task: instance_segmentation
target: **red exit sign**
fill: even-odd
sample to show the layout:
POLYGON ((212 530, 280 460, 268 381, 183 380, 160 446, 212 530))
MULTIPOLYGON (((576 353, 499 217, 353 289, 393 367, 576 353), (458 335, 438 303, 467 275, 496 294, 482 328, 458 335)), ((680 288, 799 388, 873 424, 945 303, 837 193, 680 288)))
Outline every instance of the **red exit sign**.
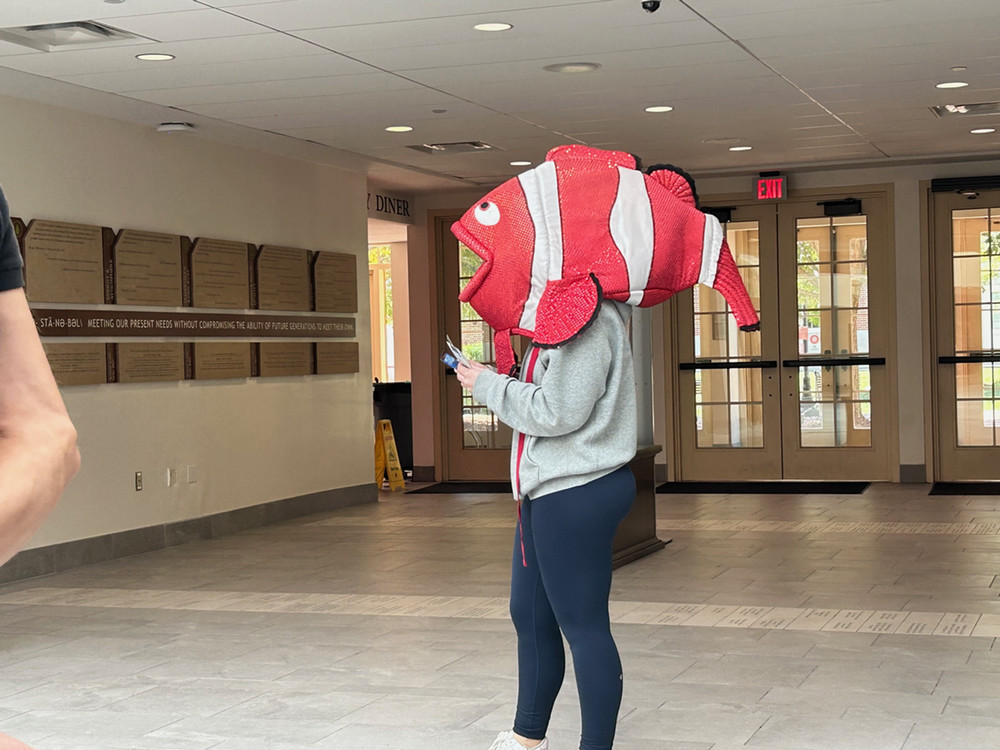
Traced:
POLYGON ((787 198, 787 176, 761 176, 755 180, 755 198, 760 201, 777 200, 781 200, 787 198))

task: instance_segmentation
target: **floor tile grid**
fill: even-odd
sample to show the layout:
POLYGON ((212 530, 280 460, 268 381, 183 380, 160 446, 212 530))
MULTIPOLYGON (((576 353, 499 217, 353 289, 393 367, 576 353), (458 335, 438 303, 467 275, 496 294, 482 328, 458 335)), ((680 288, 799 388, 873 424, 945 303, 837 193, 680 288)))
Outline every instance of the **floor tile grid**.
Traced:
MULTIPOLYGON (((324 526, 317 537, 300 522, 241 535, 222 546, 188 545, 171 555, 152 554, 0 589, 0 637, 19 668, 16 684, 8 666, 0 675, 0 729, 34 731, 38 750, 65 748, 340 747, 430 748, 444 739, 464 747, 486 747, 497 726, 508 722, 513 691, 510 627, 505 615, 433 617, 403 613, 407 607, 455 605, 464 599, 503 600, 510 532, 508 501, 449 497, 422 507, 388 496, 378 506, 349 514, 383 521, 398 515, 465 518, 457 536, 441 525, 379 524, 360 529, 344 523, 324 526), (94 695, 117 688, 119 701, 83 711, 24 706, 58 705, 60 691, 98 674, 94 695), (430 577, 454 588, 470 577, 469 551, 474 550, 479 591, 447 598, 386 593, 394 585, 428 586, 430 577), (45 589, 80 590, 71 604, 9 603, 6 597, 45 589), (164 609, 193 594, 225 609, 164 609), (380 614, 298 612, 333 602, 380 614), (130 607, 86 600, 90 594, 115 595, 130 607), (322 590, 300 594, 295 569, 322 590), (482 666, 494 673, 493 691, 483 692, 482 666), (213 642, 246 644, 247 648, 222 648, 213 659, 213 642), (225 588, 241 572, 247 587, 225 588), (448 548, 428 556, 428 542, 448 548), (344 590, 362 581, 364 592, 344 590)), ((914 611, 875 606, 864 623, 856 594, 902 582, 918 588, 927 567, 945 573, 990 555, 988 544, 979 549, 933 534, 916 545, 886 543, 891 533, 805 532, 746 530, 669 530, 675 542, 656 555, 617 571, 615 582, 619 617, 652 614, 648 621, 616 625, 629 678, 616 748, 669 748, 936 748, 997 746, 998 671, 993 637, 922 635, 861 630, 874 614, 916 615, 914 611), (785 587, 803 587, 812 597, 827 589, 838 605, 819 629, 764 628, 762 619, 794 614, 777 604, 785 587), (683 585, 730 598, 727 604, 663 600, 663 590, 683 585), (717 616, 712 627, 681 627, 651 621, 717 616), (771 579, 768 572, 785 565, 797 574, 771 579), (770 603, 747 604, 762 591, 770 603), (898 575, 881 577, 889 561, 898 575)), ((694 499, 684 511, 661 504, 660 519, 801 522, 787 498, 756 499, 757 508, 732 497, 694 499)), ((568 684, 550 734, 559 747, 573 747, 577 718, 568 684)), ((966 503, 949 497, 926 523, 972 523, 966 503)), ((835 512, 805 497, 810 516, 841 523, 835 512)), ((983 586, 957 586, 959 602, 978 602, 983 586)), ((925 498, 896 492, 903 505, 920 507, 925 498)), ((889 501, 886 492, 868 498, 873 510, 889 501)), ((983 613, 977 608, 954 608, 952 615, 983 613)), ((822 617, 814 613, 802 620, 814 627, 822 617)), ((892 601, 895 595, 876 592, 875 600, 892 601)), ((948 578, 930 582, 944 589, 948 578)))

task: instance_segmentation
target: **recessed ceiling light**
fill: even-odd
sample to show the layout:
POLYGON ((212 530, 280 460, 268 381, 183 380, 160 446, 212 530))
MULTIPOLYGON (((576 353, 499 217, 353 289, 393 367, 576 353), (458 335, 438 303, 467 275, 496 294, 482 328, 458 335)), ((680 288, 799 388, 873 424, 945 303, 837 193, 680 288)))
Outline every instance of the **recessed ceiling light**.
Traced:
POLYGON ((673 111, 673 107, 664 105, 654 106, 646 107, 644 111, 650 113, 663 113, 673 111))
POLYGON ((532 162, 528 161, 513 161, 509 163, 512 166, 530 166, 532 162))
POLYGON ((958 65, 950 68, 951 71, 956 72, 962 72, 967 70, 967 67, 963 65, 958 65))
POLYGON ((568 63, 553 64, 544 67, 544 70, 557 73, 568 73, 570 74, 591 72, 600 68, 600 64, 589 62, 570 62, 568 63))
POLYGON ((988 134, 996 132, 996 128, 977 128, 970 131, 971 134, 988 134))
POLYGON ((473 28, 476 30, 486 32, 496 32, 509 30, 512 28, 512 24, 501 22, 492 22, 490 23, 484 23, 476 24, 473 28))
POLYGON ((384 128, 388 132, 399 133, 408 132, 412 131, 414 127, 401 125, 399 126, 391 126, 384 128))
POLYGON ((752 150, 752 146, 746 145, 742 145, 740 146, 733 146, 729 148, 729 151, 735 152, 739 152, 752 150))
POLYGON ((174 55, 163 53, 145 53, 136 55, 136 59, 144 61, 167 61, 175 59, 174 55))
POLYGON ((196 126, 187 122, 166 122, 159 124, 156 128, 158 132, 171 133, 192 133, 196 130, 196 126))
POLYGON ((936 87, 940 89, 954 89, 966 87, 970 84, 966 83, 968 82, 954 81, 952 82, 945 82, 937 84, 936 83, 936 87))

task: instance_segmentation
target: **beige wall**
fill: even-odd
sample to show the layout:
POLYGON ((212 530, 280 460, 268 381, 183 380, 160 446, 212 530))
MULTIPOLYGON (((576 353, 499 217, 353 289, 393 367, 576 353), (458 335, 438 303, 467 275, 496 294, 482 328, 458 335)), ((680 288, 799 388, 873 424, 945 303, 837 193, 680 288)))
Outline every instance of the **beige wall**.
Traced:
POLYGON ((197 136, 160 134, 149 128, 0 96, 0 178, 15 215, 173 233, 357 254, 360 306, 356 321, 362 372, 352 375, 65 388, 63 394, 79 432, 84 465, 59 505, 29 546, 34 547, 195 517, 319 491, 371 483, 373 438, 367 274, 366 183, 365 176, 333 168, 217 144, 197 136), (167 468, 179 468, 180 484, 166 487, 167 468), (134 472, 143 471, 144 491, 134 490, 134 472), (186 482, 186 466, 196 466, 197 483, 186 482))

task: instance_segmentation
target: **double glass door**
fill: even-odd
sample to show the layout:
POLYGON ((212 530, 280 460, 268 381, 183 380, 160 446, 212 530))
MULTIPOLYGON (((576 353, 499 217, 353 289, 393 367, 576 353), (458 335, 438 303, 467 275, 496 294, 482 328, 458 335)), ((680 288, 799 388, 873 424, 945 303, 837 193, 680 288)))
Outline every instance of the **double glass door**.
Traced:
POLYGON ((859 213, 843 214, 842 205, 813 201, 750 205, 733 209, 724 226, 728 242, 761 319, 760 333, 740 333, 719 292, 701 286, 677 296, 677 324, 679 478, 686 480, 733 479, 889 479, 889 395, 886 369, 892 296, 884 195, 862 198, 859 213))
POLYGON ((936 477, 944 481, 1000 479, 1000 190, 935 193, 933 201, 934 243, 936 382, 935 393, 936 477))

